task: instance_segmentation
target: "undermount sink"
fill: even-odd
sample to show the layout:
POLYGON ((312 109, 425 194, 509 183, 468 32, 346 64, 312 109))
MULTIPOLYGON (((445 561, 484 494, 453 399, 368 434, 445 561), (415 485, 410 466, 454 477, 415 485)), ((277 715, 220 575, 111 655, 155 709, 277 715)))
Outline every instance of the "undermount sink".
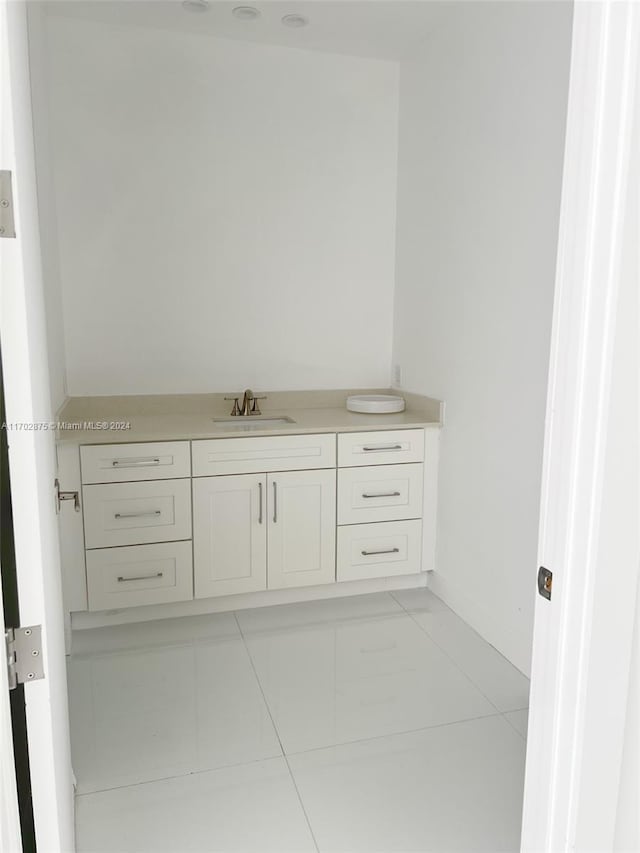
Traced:
POLYGON ((242 431, 269 429, 287 426, 296 423, 293 419, 287 416, 279 417, 267 417, 255 415, 257 416, 240 416, 225 418, 212 418, 215 428, 223 430, 242 431))

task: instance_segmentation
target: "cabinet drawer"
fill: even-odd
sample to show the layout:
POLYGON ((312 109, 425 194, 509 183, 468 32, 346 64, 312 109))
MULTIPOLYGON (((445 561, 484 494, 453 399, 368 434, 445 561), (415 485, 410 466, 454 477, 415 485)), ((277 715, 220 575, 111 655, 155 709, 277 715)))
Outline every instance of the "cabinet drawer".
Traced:
POLYGON ((95 548, 191 539, 190 479, 99 485, 83 486, 85 534, 85 544, 88 549, 95 548))
POLYGON ((338 473, 338 525, 416 518, 422 517, 423 483, 423 474, 424 466, 420 463, 403 465, 376 466, 342 469, 338 473))
POLYGON ((193 476, 202 476, 241 473, 257 473, 290 470, 318 469, 335 467, 336 451, 336 434, 314 434, 312 435, 300 435, 200 440, 192 442, 193 476))
POLYGON ((190 477, 190 457, 188 441, 170 442, 81 446, 81 458, 82 482, 87 484, 138 481, 190 477))
POLYGON ((347 581, 419 573, 421 568, 422 521, 418 520, 400 521, 373 524, 339 527, 337 543, 337 581, 347 581))
POLYGON ((353 433, 345 433, 338 435, 338 467, 348 467, 405 463, 422 462, 424 458, 424 429, 408 429, 406 430, 396 430, 353 433))
POLYGON ((89 610, 93 611, 189 600, 193 597, 192 567, 192 553, 191 542, 172 542, 169 543, 94 550, 87 553, 87 573, 89 610))

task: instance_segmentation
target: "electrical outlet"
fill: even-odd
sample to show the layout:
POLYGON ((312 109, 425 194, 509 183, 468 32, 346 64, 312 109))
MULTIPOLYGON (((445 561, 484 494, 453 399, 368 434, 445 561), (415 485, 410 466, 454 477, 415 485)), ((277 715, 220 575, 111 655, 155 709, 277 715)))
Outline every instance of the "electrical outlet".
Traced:
POLYGON ((392 371, 392 385, 399 388, 401 385, 402 377, 401 364, 394 364, 392 371))

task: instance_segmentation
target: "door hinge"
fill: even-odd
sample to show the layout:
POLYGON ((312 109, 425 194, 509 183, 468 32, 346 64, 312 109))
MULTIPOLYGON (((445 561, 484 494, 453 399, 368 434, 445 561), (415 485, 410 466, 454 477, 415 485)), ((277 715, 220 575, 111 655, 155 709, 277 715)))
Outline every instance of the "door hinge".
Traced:
POLYGON ((45 678, 42 655, 41 625, 14 628, 10 628, 5 631, 5 637, 8 672, 9 690, 15 689, 17 685, 45 678))
POLYGON ((5 170, 0 170, 0 237, 5 238, 16 238, 14 214, 14 208, 12 188, 12 175, 11 171, 5 170))
POLYGON ((64 491, 60 489, 60 485, 57 477, 54 481, 56 514, 60 514, 61 502, 66 501, 73 501, 75 511, 80 512, 80 506, 79 491, 64 491))
POLYGON ((538 591, 541 596, 548 600, 551 600, 553 573, 544 567, 540 567, 538 573, 538 591))

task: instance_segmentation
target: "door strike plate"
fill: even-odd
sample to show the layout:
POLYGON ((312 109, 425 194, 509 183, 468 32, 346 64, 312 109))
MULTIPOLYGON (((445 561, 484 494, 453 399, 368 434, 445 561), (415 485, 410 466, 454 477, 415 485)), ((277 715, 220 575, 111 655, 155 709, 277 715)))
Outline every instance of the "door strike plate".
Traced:
POLYGON ((538 591, 541 596, 547 600, 551 600, 552 584, 553 573, 544 567, 540 567, 538 573, 538 591))

